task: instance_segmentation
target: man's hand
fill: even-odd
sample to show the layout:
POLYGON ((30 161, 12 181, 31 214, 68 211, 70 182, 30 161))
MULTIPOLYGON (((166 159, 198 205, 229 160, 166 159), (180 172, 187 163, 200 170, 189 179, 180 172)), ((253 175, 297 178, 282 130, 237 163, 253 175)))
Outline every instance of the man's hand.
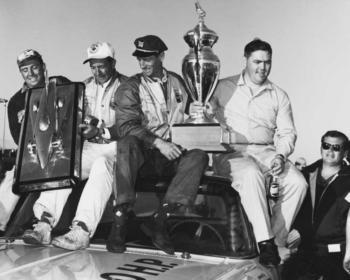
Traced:
POLYGON ((192 118, 196 119, 197 118, 204 115, 204 108, 201 102, 195 101, 190 104, 189 113, 191 117, 192 118))
POLYGON ((99 128, 96 127, 96 126, 88 124, 80 124, 79 127, 81 129, 81 133, 84 138, 89 139, 90 139, 97 136, 99 133, 99 128))
POLYGON ((277 176, 281 174, 284 170, 285 166, 284 158, 281 157, 283 156, 277 155, 276 155, 274 159, 271 162, 271 171, 272 175, 277 176))
POLYGON ((164 140, 159 138, 157 138, 154 142, 154 146, 169 160, 173 160, 177 158, 182 155, 182 150, 175 144, 164 140))
POLYGON ((201 102, 195 101, 190 104, 189 113, 192 118, 196 118, 205 115, 208 117, 212 117, 213 115, 213 109, 211 105, 209 103, 204 106, 203 105, 201 102))
POLYGON ((18 119, 18 123, 21 123, 24 117, 25 111, 24 109, 22 110, 20 110, 17 114, 18 119))
POLYGON ((350 256, 349 254, 345 254, 343 262, 343 267, 345 271, 349 274, 350 274, 350 256))

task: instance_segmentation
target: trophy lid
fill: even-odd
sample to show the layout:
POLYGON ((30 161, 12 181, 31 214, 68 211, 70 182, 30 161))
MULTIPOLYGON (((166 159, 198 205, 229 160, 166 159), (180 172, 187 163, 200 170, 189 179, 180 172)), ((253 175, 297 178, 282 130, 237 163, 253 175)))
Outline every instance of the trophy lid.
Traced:
POLYGON ((195 27, 195 28, 190 30, 184 35, 184 39, 186 42, 191 48, 196 47, 200 47, 207 46, 211 47, 217 42, 218 38, 218 37, 217 33, 207 27, 204 23, 204 17, 206 16, 206 12, 201 8, 198 1, 195 4, 197 13, 199 18, 199 22, 195 27))

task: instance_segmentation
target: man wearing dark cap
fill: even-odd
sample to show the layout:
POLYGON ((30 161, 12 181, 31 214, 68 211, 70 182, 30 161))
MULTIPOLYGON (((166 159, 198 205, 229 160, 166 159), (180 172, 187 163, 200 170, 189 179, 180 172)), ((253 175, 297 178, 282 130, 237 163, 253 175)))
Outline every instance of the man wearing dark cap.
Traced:
POLYGON ((120 253, 125 251, 126 221, 129 212, 135 202, 135 185, 136 177, 154 175, 158 176, 167 175, 173 177, 163 200, 149 223, 142 226, 143 231, 152 238, 154 245, 169 254, 174 254, 174 249, 166 229, 166 217, 182 205, 186 206, 192 204, 195 198, 201 177, 207 165, 208 159, 206 153, 200 150, 194 150, 186 151, 171 141, 169 130, 174 123, 184 122, 186 105, 188 97, 181 77, 174 73, 166 70, 162 65, 167 47, 158 36, 150 35, 136 39, 134 43, 136 48, 133 54, 138 60, 142 72, 133 76, 118 88, 116 95, 116 129, 111 131, 112 137, 123 137, 118 140, 116 174, 117 194, 113 227, 107 241, 107 247, 109 251, 120 253))
MULTIPOLYGON (((8 118, 10 131, 14 141, 18 146, 22 122, 24 116, 25 100, 27 91, 32 88, 44 86, 46 67, 41 55, 35 50, 31 49, 27 49, 18 55, 17 62, 19 69, 24 81, 23 87, 10 98, 8 105, 8 118)), ((20 197, 12 193, 12 188, 14 173, 14 168, 6 173, 5 177, 0 186, 0 231, 5 230, 8 221, 20 197)), ((58 84, 62 83, 69 82, 67 78, 60 76, 50 78, 56 80, 58 84)))
POLYGON ((114 48, 108 42, 98 42, 89 46, 87 50, 87 58, 84 63, 89 62, 92 76, 85 80, 85 99, 84 106, 85 114, 90 121, 80 126, 85 139, 82 154, 82 179, 88 178, 80 198, 70 231, 64 235, 56 237, 51 240, 51 232, 59 220, 71 189, 64 189, 42 192, 39 198, 34 204, 33 211, 39 222, 34 226, 34 230, 27 230, 23 236, 23 240, 27 243, 36 244, 52 244, 57 247, 72 250, 86 249, 89 245, 90 237, 93 236, 108 201, 112 193, 113 177, 113 168, 116 152, 116 141, 110 139, 109 130, 115 123, 114 97, 117 89, 121 83, 128 78, 115 70, 116 61, 114 48))

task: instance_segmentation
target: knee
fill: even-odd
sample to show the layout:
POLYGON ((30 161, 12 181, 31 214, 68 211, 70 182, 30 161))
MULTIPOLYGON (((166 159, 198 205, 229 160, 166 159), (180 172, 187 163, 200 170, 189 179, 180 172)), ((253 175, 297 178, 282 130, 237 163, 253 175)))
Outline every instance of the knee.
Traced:
POLYGON ((308 188, 308 185, 304 177, 300 172, 295 170, 295 172, 292 170, 287 176, 289 177, 287 178, 286 179, 286 183, 285 185, 287 186, 288 190, 302 197, 305 196, 306 193, 308 188))
POLYGON ((301 173, 294 176, 293 181, 294 182, 293 186, 296 192, 303 196, 306 194, 308 187, 308 185, 303 175, 301 173))
POLYGON ((102 157, 97 158, 94 162, 92 166, 92 169, 97 169, 99 170, 109 168, 107 167, 112 166, 112 162, 114 161, 110 160, 106 157, 100 156, 102 157))
POLYGON ((247 164, 242 170, 242 175, 246 178, 262 178, 264 177, 262 172, 261 171, 259 167, 253 164, 247 164))
POLYGON ((137 137, 132 135, 129 135, 122 138, 117 141, 117 149, 120 151, 122 151, 129 148, 130 147, 139 147, 140 143, 140 141, 137 137))
POLYGON ((193 149, 188 152, 188 156, 190 156, 194 163, 195 162, 196 164, 200 164, 204 166, 207 166, 209 159, 208 155, 205 151, 198 149, 193 149))

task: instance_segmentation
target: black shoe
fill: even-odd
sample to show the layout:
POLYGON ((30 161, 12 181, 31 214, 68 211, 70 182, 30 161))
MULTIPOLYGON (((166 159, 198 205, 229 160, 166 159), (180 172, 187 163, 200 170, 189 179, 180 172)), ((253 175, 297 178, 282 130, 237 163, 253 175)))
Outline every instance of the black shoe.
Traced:
POLYGON ((151 238, 154 245, 159 249, 163 251, 168 254, 173 255, 175 250, 168 233, 167 228, 167 218, 169 214, 173 212, 181 206, 181 204, 165 203, 160 206, 158 210, 153 216, 150 222, 141 225, 141 228, 144 233, 151 238))
POLYGON ((173 255, 175 250, 168 233, 166 230, 165 225, 161 226, 157 225, 154 221, 150 221, 150 222, 142 224, 141 229, 146 235, 152 239, 152 244, 153 242, 154 246, 161 250, 170 255, 173 255))
POLYGON ((260 252, 259 261, 262 265, 267 266, 276 266, 280 263, 281 259, 279 255, 277 247, 275 244, 273 238, 269 240, 263 241, 258 243, 259 250, 260 252))
POLYGON ((123 253, 126 249, 125 242, 127 231, 127 211, 126 207, 120 207, 118 208, 117 208, 114 214, 112 227, 106 243, 107 250, 114 253, 123 253))

